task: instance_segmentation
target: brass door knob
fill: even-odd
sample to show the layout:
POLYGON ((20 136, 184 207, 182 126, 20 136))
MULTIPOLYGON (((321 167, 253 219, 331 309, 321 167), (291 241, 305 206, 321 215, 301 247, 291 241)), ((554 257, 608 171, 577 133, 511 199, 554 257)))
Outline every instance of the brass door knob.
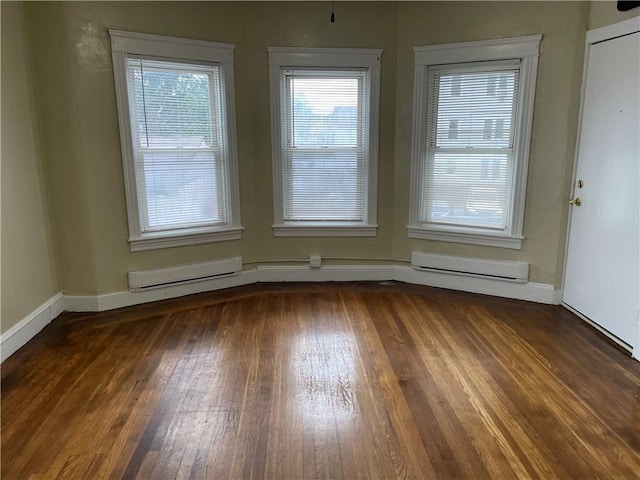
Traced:
POLYGON ((574 199, 569 200, 569 204, 572 205, 578 206, 578 208, 581 204, 581 199, 578 197, 577 197, 574 199))

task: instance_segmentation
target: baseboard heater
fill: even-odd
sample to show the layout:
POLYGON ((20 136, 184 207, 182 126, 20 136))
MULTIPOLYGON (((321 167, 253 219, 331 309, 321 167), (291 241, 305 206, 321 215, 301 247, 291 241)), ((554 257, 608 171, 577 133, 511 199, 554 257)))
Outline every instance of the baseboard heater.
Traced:
POLYGON ((413 251, 412 254, 412 267, 416 270, 458 275, 479 277, 489 279, 513 282, 524 283, 528 282, 529 262, 524 262, 481 259, 477 258, 425 253, 413 251))
POLYGON ((207 280, 235 275, 242 271, 242 257, 234 257, 215 261, 183 265, 159 269, 128 272, 128 281, 130 291, 141 291, 187 283, 207 280))

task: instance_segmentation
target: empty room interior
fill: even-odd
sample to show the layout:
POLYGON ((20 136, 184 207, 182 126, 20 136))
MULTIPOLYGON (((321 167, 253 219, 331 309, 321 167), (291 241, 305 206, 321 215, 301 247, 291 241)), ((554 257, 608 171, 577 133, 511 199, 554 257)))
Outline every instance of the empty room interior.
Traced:
POLYGON ((293 479, 312 478, 537 479, 640 478, 640 257, 638 184, 640 180, 640 2, 593 1, 253 2, 1 1, 1 479, 293 479))

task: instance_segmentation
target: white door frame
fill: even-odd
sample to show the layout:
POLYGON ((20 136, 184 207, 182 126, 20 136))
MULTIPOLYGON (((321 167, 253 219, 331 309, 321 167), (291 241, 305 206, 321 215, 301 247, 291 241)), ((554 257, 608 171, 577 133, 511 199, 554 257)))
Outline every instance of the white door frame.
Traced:
MULTIPOLYGON (((640 30, 640 15, 627 20, 592 30, 587 31, 585 43, 584 61, 581 91, 580 109, 572 175, 572 182, 571 193, 573 193, 577 179, 578 160, 580 155, 580 145, 584 110, 584 106, 586 86, 586 76, 588 71, 590 50, 592 45, 608 40, 634 33, 640 30)), ((592 321, 569 306, 564 301, 564 290, 567 264, 570 233, 572 217, 574 209, 570 208, 567 222, 567 229, 565 245, 563 273, 561 290, 563 299, 562 305, 574 313, 601 332, 606 336, 627 350, 628 347, 619 340, 597 324, 592 321)), ((640 318, 638 318, 637 333, 633 346, 633 357, 640 360, 640 318)), ((640 177, 637 182, 640 186, 640 177)), ((640 272, 640 263, 638 266, 640 272)))

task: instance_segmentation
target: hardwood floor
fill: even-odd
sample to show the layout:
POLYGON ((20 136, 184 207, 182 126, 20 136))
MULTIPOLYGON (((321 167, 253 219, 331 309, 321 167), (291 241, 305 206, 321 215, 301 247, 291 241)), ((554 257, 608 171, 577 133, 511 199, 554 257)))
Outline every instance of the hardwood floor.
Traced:
POLYGON ((406 285, 351 284, 273 285, 243 287, 99 314, 64 314, 2 365, 2 479, 87 479, 112 478, 175 479, 254 478, 277 479, 317 478, 512 479, 640 478, 640 366, 563 308, 406 285))

